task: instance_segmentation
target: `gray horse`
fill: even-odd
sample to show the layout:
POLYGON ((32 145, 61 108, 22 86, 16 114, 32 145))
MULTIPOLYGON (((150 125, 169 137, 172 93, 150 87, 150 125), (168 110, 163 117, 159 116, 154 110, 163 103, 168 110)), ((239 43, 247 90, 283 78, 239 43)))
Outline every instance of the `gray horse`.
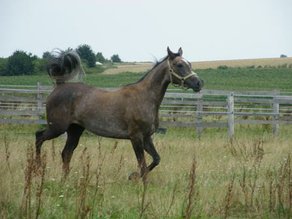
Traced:
POLYGON ((69 164, 74 150, 77 146, 81 135, 85 129, 97 135, 106 137, 122 139, 130 139, 137 159, 140 170, 139 175, 142 177, 160 163, 160 157, 155 148, 151 137, 158 127, 159 120, 158 115, 159 108, 169 84, 172 83, 186 88, 190 88, 197 92, 201 90, 203 82, 192 70, 191 63, 182 57, 182 49, 180 48, 177 53, 173 53, 168 47, 167 49, 168 54, 163 60, 158 63, 136 83, 130 84, 113 91, 100 89, 81 83, 66 83, 66 81, 76 74, 82 73, 82 68, 80 63, 80 59, 77 53, 73 51, 61 52, 58 57, 53 58, 48 66, 49 75, 56 80, 56 87, 47 99, 46 105, 47 121, 47 129, 36 132, 36 159, 40 162, 41 147, 44 141, 56 138, 67 131, 67 140, 64 148, 62 152, 63 168, 66 175, 69 171, 69 164), (145 160, 144 151, 151 155, 153 161, 148 167, 145 160))

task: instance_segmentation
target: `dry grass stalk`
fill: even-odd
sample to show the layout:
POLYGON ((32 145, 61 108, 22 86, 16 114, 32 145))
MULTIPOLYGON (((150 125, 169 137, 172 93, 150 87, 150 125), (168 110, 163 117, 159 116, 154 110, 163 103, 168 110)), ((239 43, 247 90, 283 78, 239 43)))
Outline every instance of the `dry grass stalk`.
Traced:
POLYGON ((235 178, 235 175, 233 175, 231 180, 228 185, 227 190, 227 192, 225 196, 224 203, 224 218, 227 218, 228 217, 230 212, 229 212, 231 207, 233 195, 233 191, 235 178))
POLYGON ((292 175, 291 158, 291 154, 288 155, 287 163, 288 169, 287 173, 288 177, 288 218, 291 218, 292 216, 292 175))
POLYGON ((143 218, 143 216, 147 208, 150 206, 151 202, 146 202, 147 191, 148 187, 147 174, 149 173, 145 173, 142 178, 143 185, 142 189, 143 189, 142 191, 140 207, 140 211, 139 218, 143 218))
POLYGON ((234 139, 231 141, 229 141, 229 143, 227 146, 232 156, 236 157, 234 158, 239 158, 239 160, 241 160, 245 162, 249 162, 252 161, 255 165, 260 163, 264 156, 264 143, 263 139, 260 139, 256 140, 250 144, 249 144, 246 142, 239 142, 234 139))
POLYGON ((184 216, 183 217, 187 219, 191 218, 193 209, 194 207, 194 201, 196 193, 196 187, 195 189, 196 181, 196 172, 197 164, 195 156, 193 158, 191 169, 189 175, 188 193, 187 194, 187 204, 185 209, 184 216))
POLYGON ((292 213, 291 208, 291 195, 292 197, 291 190, 292 186, 291 169, 291 158, 290 153, 287 158, 283 164, 281 166, 279 170, 279 180, 276 186, 277 191, 278 207, 278 212, 285 215, 287 212, 287 216, 289 216, 290 217, 292 213))
POLYGON ((34 148, 30 145, 27 150, 26 159, 26 166, 24 172, 25 179, 24 180, 24 187, 22 201, 21 210, 20 212, 22 217, 27 218, 32 218, 35 211, 35 218, 39 218, 41 212, 42 202, 42 197, 44 189, 45 178, 46 168, 46 156, 45 152, 42 156, 42 162, 40 166, 36 163, 34 153, 34 148), (32 198, 35 191, 35 200, 32 198), (35 203, 35 206, 32 204, 35 203))
POLYGON ((82 173, 82 174, 77 185, 77 190, 79 191, 77 199, 77 207, 76 205, 77 213, 77 218, 86 218, 89 213, 91 210, 91 209, 87 204, 87 192, 90 180, 90 156, 85 152, 87 152, 87 148, 85 148, 82 153, 81 157, 82 173))
POLYGON ((292 179, 291 172, 292 174, 291 167, 291 155, 289 154, 287 158, 281 165, 277 171, 268 170, 267 173, 267 177, 269 181, 268 184, 268 193, 269 191, 268 203, 269 213, 272 215, 277 212, 277 217, 284 217, 291 218, 292 214, 291 204, 292 196, 292 179))
POLYGON ((100 211, 98 210, 102 208, 103 201, 103 197, 104 195, 102 190, 101 192, 100 185, 100 181, 102 169, 102 165, 99 165, 96 170, 95 173, 95 183, 94 190, 93 194, 91 198, 91 207, 92 209, 90 213, 90 218, 94 218, 95 209, 96 211, 97 209, 97 213, 100 211))
MULTIPOLYGON (((100 178, 102 174, 102 170, 104 163, 106 159, 106 153, 103 154, 101 148, 102 148, 102 144, 101 143, 102 139, 100 136, 98 139, 98 155, 97 159, 98 165, 96 171, 96 178, 97 176, 96 181, 98 183, 100 183, 100 178)), ((115 150, 115 146, 110 153, 113 154, 115 150)))
POLYGON ((264 143, 263 139, 260 139, 256 141, 253 144, 252 153, 252 157, 253 155, 255 165, 260 165, 261 162, 263 158, 265 153, 264 152, 264 143))
MULTIPOLYGON (((97 176, 100 177, 101 175, 102 168, 105 160, 106 158, 106 153, 102 154, 102 149, 101 151, 102 145, 102 137, 98 137, 98 153, 97 162, 98 160, 97 176)), ((116 149, 117 144, 116 144, 111 151, 111 154, 113 154, 116 149)))
POLYGON ((171 209, 173 206, 175 201, 176 195, 178 185, 178 181, 174 186, 173 188, 171 197, 171 201, 167 210, 165 216, 168 217, 171 209))
MULTIPOLYGON (((90 217, 93 218, 94 216, 95 210, 97 210, 99 214, 99 212, 98 210, 102 208, 103 203, 104 199, 104 195, 102 189, 101 183, 101 179, 103 168, 104 163, 106 159, 106 153, 102 154, 101 148, 102 146, 101 141, 102 143, 102 138, 98 138, 98 155, 97 160, 98 164, 95 173, 95 183, 94 190, 93 194, 91 198, 92 202, 91 207, 92 208, 90 217)), ((118 142, 116 141, 110 153, 111 154, 113 155, 117 147, 118 142)))
POLYGON ((7 139, 7 136, 4 136, 3 142, 4 141, 5 154, 5 158, 8 169, 12 177, 12 175, 13 175, 11 170, 10 163, 10 156, 11 154, 9 150, 9 143, 7 139))
POLYGON ((244 166, 243 171, 242 180, 239 181, 240 186, 244 195, 245 205, 245 211, 247 211, 248 207, 248 203, 249 197, 248 199, 249 195, 247 185, 246 173, 246 169, 244 166))
POLYGON ((253 165, 251 169, 249 171, 245 169, 247 168, 245 166, 243 169, 243 175, 241 180, 239 180, 239 184, 244 195, 245 210, 246 212, 250 209, 252 209, 256 208, 255 203, 255 193, 258 186, 259 171, 259 167, 255 165, 253 165))
POLYGON ((268 169, 266 176, 267 174, 268 181, 269 179, 268 184, 268 195, 269 193, 268 202, 269 212, 270 214, 274 211, 276 203, 276 193, 275 180, 273 176, 273 172, 269 170, 268 169))
POLYGON ((27 155, 26 166, 24 176, 25 174, 24 187, 22 202, 22 207, 21 211, 22 215, 28 218, 31 218, 31 199, 32 181, 34 165, 34 157, 32 147, 29 147, 27 150, 27 155))
POLYGON ((40 177, 39 182, 37 186, 36 197, 36 202, 37 206, 36 207, 36 219, 39 218, 41 210, 42 200, 42 196, 44 188, 45 177, 46 169, 46 156, 45 152, 42 156, 42 161, 40 169, 40 177))

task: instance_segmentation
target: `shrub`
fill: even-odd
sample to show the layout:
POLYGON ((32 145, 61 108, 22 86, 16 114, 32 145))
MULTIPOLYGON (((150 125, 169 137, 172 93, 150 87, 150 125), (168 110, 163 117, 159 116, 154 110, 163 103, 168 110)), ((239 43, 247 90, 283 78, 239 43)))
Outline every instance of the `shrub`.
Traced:
POLYGON ((216 68, 222 70, 228 69, 228 66, 224 65, 221 65, 216 68))

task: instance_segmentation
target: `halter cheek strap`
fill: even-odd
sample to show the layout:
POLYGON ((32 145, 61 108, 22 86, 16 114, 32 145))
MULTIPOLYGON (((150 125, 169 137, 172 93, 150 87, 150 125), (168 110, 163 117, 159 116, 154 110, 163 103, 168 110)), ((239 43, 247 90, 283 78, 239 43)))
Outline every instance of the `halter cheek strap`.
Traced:
POLYGON ((170 64, 169 60, 167 60, 168 66, 169 66, 170 78, 171 84, 173 84, 175 86, 179 86, 183 88, 185 88, 184 85, 185 80, 192 76, 196 76, 198 75, 194 72, 193 71, 189 74, 185 76, 184 77, 177 74, 173 69, 170 64), (173 83, 173 79, 172 76, 173 76, 180 80, 181 82, 181 84, 179 85, 173 83))

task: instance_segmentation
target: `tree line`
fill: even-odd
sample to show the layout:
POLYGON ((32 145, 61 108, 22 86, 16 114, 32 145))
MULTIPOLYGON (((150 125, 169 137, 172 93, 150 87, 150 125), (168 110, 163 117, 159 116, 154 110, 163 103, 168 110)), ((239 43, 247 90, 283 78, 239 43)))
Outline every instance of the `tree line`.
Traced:
MULTIPOLYGON (((0 58, 0 76, 6 76, 25 75, 38 74, 38 73, 46 71, 47 60, 52 56, 50 52, 47 51, 43 53, 42 57, 40 58, 35 55, 26 52, 21 50, 16 50, 12 55, 7 58, 0 58)), ((96 53, 92 50, 90 46, 86 44, 82 44, 77 47, 76 51, 79 55, 82 61, 83 65, 89 68, 93 68, 96 67, 96 64, 112 63, 118 63, 122 62, 118 54, 115 54, 110 57, 110 59, 106 59, 100 51, 96 53)))

